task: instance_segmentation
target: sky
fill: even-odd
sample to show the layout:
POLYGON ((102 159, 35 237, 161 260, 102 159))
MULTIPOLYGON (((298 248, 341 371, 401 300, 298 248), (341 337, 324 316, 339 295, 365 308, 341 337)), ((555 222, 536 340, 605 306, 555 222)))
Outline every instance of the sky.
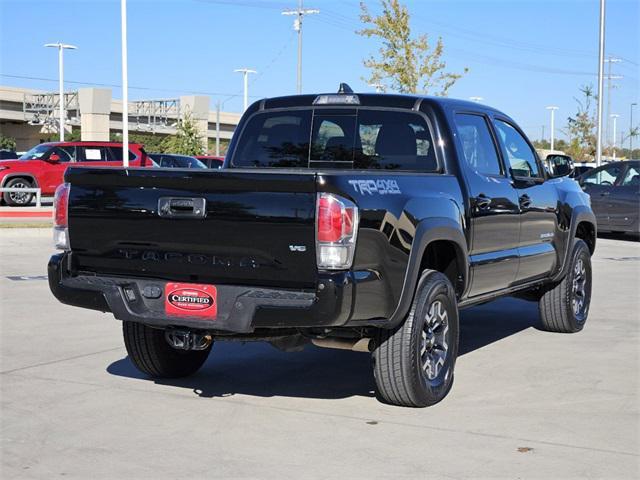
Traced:
MULTIPOLYGON (((448 71, 460 72, 469 67, 469 72, 450 89, 449 96, 457 98, 482 97, 484 102, 512 116, 533 140, 549 134, 549 105, 559 106, 556 116, 556 138, 562 138, 567 116, 575 114, 580 85, 597 84, 599 0, 404 0, 410 11, 412 32, 443 40, 448 71)), ((249 85, 250 100, 296 93, 297 36, 293 30, 292 18, 281 14, 282 9, 296 7, 297 0, 128 0, 129 99, 133 100, 174 98, 193 93, 210 95, 212 104, 224 100, 223 111, 242 111, 242 77, 232 70, 245 67, 257 70, 249 85)), ((0 0, 0 85, 57 90, 57 54, 43 44, 60 41, 80 47, 65 54, 65 77, 67 91, 86 86, 112 86, 114 98, 121 98, 120 0, 0 0)), ((318 8, 321 13, 305 17, 303 32, 303 93, 335 92, 340 82, 346 82, 356 91, 373 91, 364 78, 368 74, 362 60, 377 51, 378 42, 354 34, 359 27, 359 1, 305 0, 305 8, 318 8)), ((640 103, 640 6, 639 0, 607 0, 606 31, 606 53, 623 60, 612 64, 612 72, 624 78, 614 81, 611 98, 611 113, 619 114, 618 131, 629 131, 630 103, 640 103)), ((379 0, 365 0, 373 13, 379 11, 379 0)), ((634 109, 634 125, 640 123, 640 105, 634 109)))

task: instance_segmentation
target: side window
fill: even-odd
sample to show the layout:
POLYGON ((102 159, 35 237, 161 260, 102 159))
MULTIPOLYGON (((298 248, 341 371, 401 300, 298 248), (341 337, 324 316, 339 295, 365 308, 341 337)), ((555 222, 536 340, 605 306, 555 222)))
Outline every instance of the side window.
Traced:
POLYGON ((495 126, 498 134, 498 138, 504 157, 514 176, 519 177, 539 177, 541 176, 534 152, 529 145, 523 136, 510 124, 500 120, 495 120, 495 126))
POLYGON ((629 166, 629 167, 621 184, 621 186, 635 186, 636 188, 640 186, 640 168, 633 166, 629 166))
POLYGON ((586 184, 606 186, 612 186, 615 182, 616 179, 620 174, 622 170, 622 167, 618 165, 610 165, 602 169, 591 172, 583 178, 583 183, 586 184))
POLYGON ((67 146, 65 147, 56 147, 52 148, 48 154, 48 158, 55 153, 59 158, 59 162, 63 163, 66 162, 75 162, 75 147, 67 146))
POLYGON ((502 173, 496 148, 489 130, 487 122, 483 116, 471 114, 455 114, 455 120, 456 128, 463 150, 464 159, 469 167, 479 173, 487 175, 499 175, 502 173))
MULTIPOLYGON (((110 155, 109 160, 111 161, 122 162, 123 160, 123 149, 120 147, 109 147, 109 151, 110 155)), ((135 154, 133 152, 129 151, 129 160, 132 161, 136 159, 137 158, 135 154)))
POLYGON ((160 167, 167 168, 172 168, 176 166, 173 157, 164 155, 162 156, 161 156, 159 164, 160 164, 160 167))
POLYGON ((86 147, 79 147, 79 149, 82 153, 79 160, 82 161, 90 162, 97 161, 95 162, 103 161, 107 161, 107 148, 100 146, 88 146, 86 147))

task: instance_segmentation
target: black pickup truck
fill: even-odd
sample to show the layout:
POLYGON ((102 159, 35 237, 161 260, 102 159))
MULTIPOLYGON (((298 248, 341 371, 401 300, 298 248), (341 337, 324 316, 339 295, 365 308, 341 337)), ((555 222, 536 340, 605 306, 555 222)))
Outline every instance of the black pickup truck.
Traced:
POLYGON ((303 95, 260 100, 249 107, 240 121, 221 170, 69 168, 56 195, 54 234, 60 253, 51 257, 48 267, 50 290, 63 303, 110 313, 123 322, 124 342, 133 365, 152 377, 177 377, 195 373, 206 360, 215 340, 267 341, 284 350, 302 349, 305 344, 370 352, 380 399, 390 404, 425 407, 444 399, 452 385, 459 338, 458 310, 506 295, 519 295, 539 302, 541 323, 546 330, 569 333, 581 330, 587 318, 591 289, 591 257, 596 243, 596 224, 588 197, 571 178, 549 178, 529 141, 512 119, 495 109, 474 103, 443 98, 355 93, 343 86, 338 94, 303 95))

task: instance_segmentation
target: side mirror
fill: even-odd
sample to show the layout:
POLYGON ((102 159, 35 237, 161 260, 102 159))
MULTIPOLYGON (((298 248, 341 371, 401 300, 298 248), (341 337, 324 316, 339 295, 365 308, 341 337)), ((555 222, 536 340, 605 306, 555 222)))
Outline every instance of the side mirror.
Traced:
POLYGON ((548 169, 549 175, 552 178, 557 178, 566 176, 570 176, 574 170, 574 165, 573 161, 570 156, 564 155, 548 155, 545 161, 548 169))
POLYGON ((48 158, 49 161, 52 162, 56 163, 60 161, 60 157, 58 154, 54 153, 52 153, 48 158))

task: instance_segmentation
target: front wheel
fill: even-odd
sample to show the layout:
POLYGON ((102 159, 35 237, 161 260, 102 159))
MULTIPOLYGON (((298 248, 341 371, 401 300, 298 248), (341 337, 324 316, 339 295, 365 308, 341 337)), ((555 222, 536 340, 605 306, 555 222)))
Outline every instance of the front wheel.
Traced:
POLYGON ((457 305, 454 288, 446 276, 439 272, 428 270, 423 273, 418 285, 410 312, 402 325, 393 330, 380 330, 376 348, 373 353, 374 373, 380 399, 389 404, 412 407, 426 407, 441 401, 448 393, 453 383, 454 368, 458 350, 459 323, 457 305))
POLYGON ((211 349, 211 345, 205 350, 178 350, 169 345, 165 338, 164 330, 150 327, 140 323, 128 321, 123 321, 123 336, 127 352, 131 361, 138 370, 154 378, 176 378, 188 376, 196 372, 206 361, 211 349))
POLYGON ((548 331, 563 333, 574 333, 582 330, 586 322, 590 305, 592 282, 591 258, 589 249, 584 241, 580 239, 576 239, 573 246, 568 267, 568 271, 564 278, 558 283, 544 292, 539 301, 540 316, 543 328, 548 331))
MULTIPOLYGON (((32 201, 34 194, 27 192, 4 192, 3 198, 7 205, 12 206, 28 206, 32 201)), ((5 188, 14 188, 19 189, 32 188, 32 185, 30 181, 24 178, 13 178, 6 183, 5 188)))

